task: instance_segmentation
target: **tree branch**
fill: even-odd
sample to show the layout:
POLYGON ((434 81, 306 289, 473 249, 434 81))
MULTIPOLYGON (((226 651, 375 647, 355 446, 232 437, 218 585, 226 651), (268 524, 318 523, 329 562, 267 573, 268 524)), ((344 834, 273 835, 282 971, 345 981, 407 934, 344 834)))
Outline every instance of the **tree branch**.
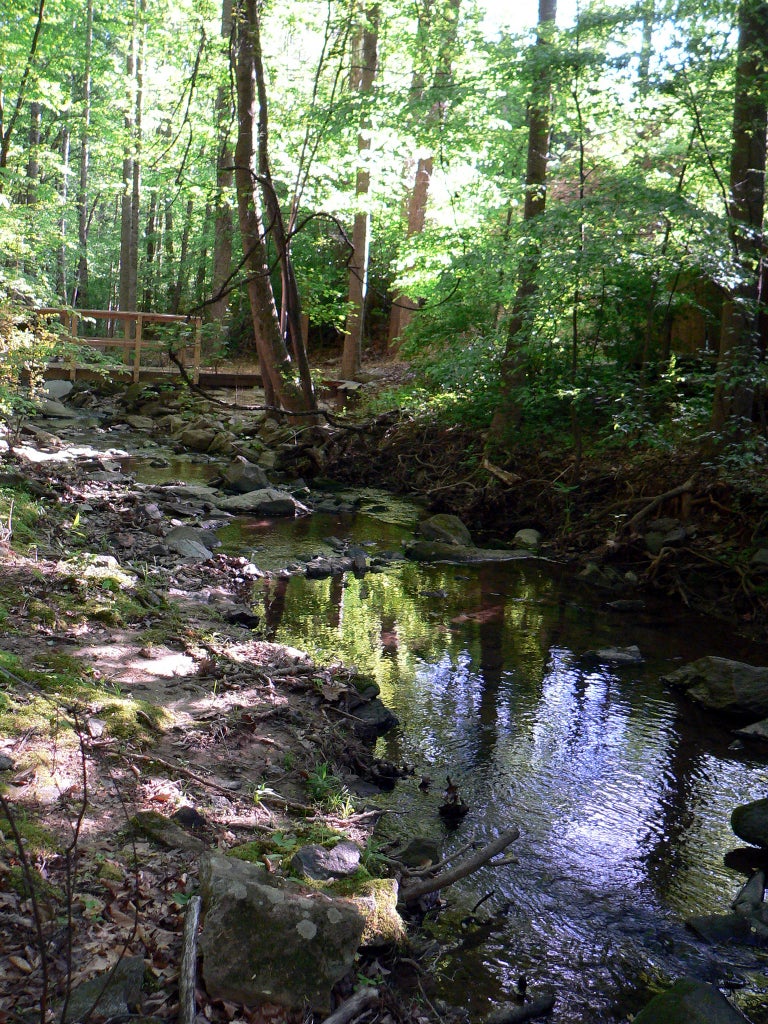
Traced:
POLYGON ((404 886, 401 892, 402 899, 407 903, 413 902, 423 896, 453 884, 463 878, 477 870, 484 865, 513 842, 519 838, 520 833, 518 828, 513 826, 502 833, 494 840, 482 848, 476 853, 454 867, 431 878, 404 886))

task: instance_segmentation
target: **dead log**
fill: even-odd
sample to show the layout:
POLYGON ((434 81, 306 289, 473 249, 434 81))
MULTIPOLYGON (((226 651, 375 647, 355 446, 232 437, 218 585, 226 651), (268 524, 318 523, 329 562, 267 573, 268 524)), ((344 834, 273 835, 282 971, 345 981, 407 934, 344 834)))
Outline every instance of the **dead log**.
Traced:
POLYGON ((639 525, 645 518, 665 501, 689 492, 693 490, 696 480, 695 474, 682 484, 652 499, 637 513, 625 524, 625 529, 633 529, 639 525))
POLYGON ((462 861, 454 867, 429 878, 411 883, 404 883, 400 893, 405 903, 413 902, 423 896, 448 886, 474 872, 484 865, 513 842, 519 838, 519 829, 513 826, 502 833, 494 840, 482 848, 473 855, 462 861))
POLYGON ((367 987, 360 989, 340 1006, 337 1010, 324 1020, 322 1024, 348 1024, 379 1001, 379 988, 367 987))
POLYGON ((183 934, 183 943, 179 974, 179 1011, 178 1018, 179 1024, 194 1024, 196 1017, 196 1003, 195 994, 196 984, 197 936, 201 905, 201 898, 198 894, 190 899, 186 910, 183 934))

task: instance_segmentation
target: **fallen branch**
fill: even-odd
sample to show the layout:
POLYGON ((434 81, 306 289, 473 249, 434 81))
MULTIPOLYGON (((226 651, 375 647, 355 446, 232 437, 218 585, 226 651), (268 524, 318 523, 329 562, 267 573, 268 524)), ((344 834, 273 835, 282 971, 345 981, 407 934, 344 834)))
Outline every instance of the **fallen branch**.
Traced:
POLYGON ((484 865, 513 842, 519 838, 519 828, 511 827, 485 846, 472 856, 461 862, 453 868, 427 879, 403 886, 401 893, 403 899, 406 903, 414 901, 425 895, 451 885, 477 870, 484 865))
POLYGON ((179 1024, 194 1024, 196 1016, 196 1009, 195 990, 196 986, 197 936, 201 905, 201 898, 198 894, 191 898, 186 910, 183 934, 183 943, 179 976, 179 1011, 178 1018, 179 1024))
POLYGON ((379 992, 377 988, 366 987, 360 989, 351 997, 347 1000, 333 1013, 324 1020, 322 1024, 347 1024, 379 1001, 379 992))
MULTIPOLYGON (((196 782, 205 787, 228 796, 232 797, 232 789, 221 785, 181 766, 155 756, 149 756, 132 753, 124 753, 123 756, 128 760, 138 761, 150 765, 158 765, 172 772, 196 782)), ((308 815, 312 813, 312 809, 306 805, 284 798, 277 794, 263 794, 259 795, 259 804, 270 805, 283 809, 289 809, 308 815)))
POLYGON ((511 487, 522 479, 520 475, 506 471, 497 466, 489 461, 487 457, 484 457, 481 464, 484 469, 501 481, 511 487))
POLYGON ((642 522, 645 518, 665 501, 692 491, 695 485, 696 479, 695 474, 682 484, 654 498, 629 520, 625 525, 625 529, 633 529, 642 522))

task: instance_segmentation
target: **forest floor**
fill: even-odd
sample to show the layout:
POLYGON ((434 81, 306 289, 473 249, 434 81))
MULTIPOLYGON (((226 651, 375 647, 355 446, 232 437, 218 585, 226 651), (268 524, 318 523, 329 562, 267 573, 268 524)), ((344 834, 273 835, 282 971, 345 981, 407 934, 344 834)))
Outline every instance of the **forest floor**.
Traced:
MULTIPOLYGON (((267 865, 300 843, 344 834, 366 849, 377 815, 354 794, 356 783, 392 769, 378 764, 354 729, 357 688, 348 669, 315 667, 303 653, 258 640, 247 626, 223 625, 215 603, 242 604, 252 584, 242 559, 217 556, 209 563, 141 577, 108 561, 90 560, 74 552, 103 551, 102 542, 143 528, 145 513, 129 486, 101 481, 76 464, 23 463, 6 455, 0 466, 5 480, 22 478, 52 508, 22 555, 4 530, 0 552, 0 770, 3 783, 0 819, 0 1024, 60 1019, 67 992, 130 956, 144 959, 145 991, 125 1008, 159 1020, 177 1018, 178 974, 184 915, 197 883, 197 842, 224 851, 255 838, 262 840, 267 865), (147 811, 159 811, 195 841, 182 850, 158 843, 135 826, 147 811)), ((768 493, 758 478, 733 479, 704 464, 700 453, 623 452, 569 461, 555 451, 522 452, 502 465, 482 458, 481 437, 390 412, 372 418, 364 431, 338 431, 328 446, 328 472, 360 485, 383 483, 422 498, 432 510, 462 515, 478 539, 508 543, 520 527, 537 527, 548 552, 580 571, 589 563, 633 573, 639 587, 656 587, 701 610, 720 615, 758 641, 767 639, 768 575, 753 558, 768 530, 768 493), (684 539, 650 554, 642 525, 658 515, 684 523, 684 539)), ((381 988, 377 1019, 384 1024, 445 1019, 448 1010, 429 998, 429 977, 409 958, 407 989, 393 985, 397 964, 381 955, 359 965, 359 976, 381 988)), ((198 1021, 259 1023, 303 1020, 272 1005, 249 1009, 210 998, 201 982, 197 991, 198 1021)), ((372 390, 402 382, 408 367, 385 365, 370 372, 372 390)))

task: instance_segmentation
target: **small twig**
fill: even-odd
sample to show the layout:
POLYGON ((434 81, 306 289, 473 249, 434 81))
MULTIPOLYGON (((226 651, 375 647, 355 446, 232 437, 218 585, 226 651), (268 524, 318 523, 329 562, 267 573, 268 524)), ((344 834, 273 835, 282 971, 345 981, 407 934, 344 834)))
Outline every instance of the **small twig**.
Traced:
POLYGON ((195 994, 196 982, 197 936, 201 905, 201 898, 198 894, 191 898, 186 910, 183 934, 183 944, 179 977, 179 1024, 194 1024, 196 1016, 196 1005, 195 994))
POLYGON ((41 960, 42 988, 40 1006, 40 1024, 45 1024, 47 1017, 49 981, 48 971, 47 952, 42 926, 42 918, 35 890, 34 881, 25 846, 18 830, 12 808, 0 790, 0 805, 7 820, 15 843, 25 883, 29 891, 29 895, 32 908, 32 914, 35 930, 35 938, 41 960))
MULTIPOLYGON (((170 771, 196 782, 205 787, 228 796, 232 797, 232 790, 195 773, 188 769, 155 756, 149 756, 132 753, 122 753, 125 758, 142 762, 150 765, 154 764, 165 768, 170 771)), ((270 804, 275 807, 288 809, 307 814, 311 814, 313 809, 306 805, 295 802, 276 794, 272 796, 265 794, 259 794, 259 802, 265 806, 270 804)))
POLYGON ((26 690, 39 690, 40 688, 37 684, 23 679, 9 670, 1 666, 0 667, 0 674, 12 681, 18 684, 26 690))

